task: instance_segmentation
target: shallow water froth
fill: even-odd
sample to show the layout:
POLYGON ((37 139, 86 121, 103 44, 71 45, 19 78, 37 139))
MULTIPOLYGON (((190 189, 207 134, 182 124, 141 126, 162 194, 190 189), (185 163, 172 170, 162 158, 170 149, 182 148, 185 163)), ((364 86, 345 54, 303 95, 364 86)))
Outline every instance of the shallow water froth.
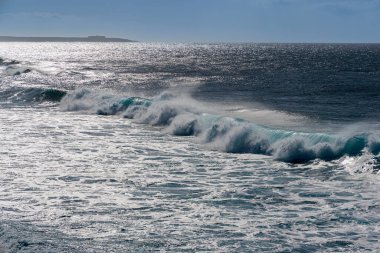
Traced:
POLYGON ((215 251, 220 252, 243 251, 294 252, 323 250, 332 252, 351 250, 356 251, 380 249, 379 242, 380 205, 377 195, 379 186, 377 176, 370 174, 352 175, 337 163, 320 163, 292 166, 274 161, 269 157, 255 155, 229 154, 205 150, 193 141, 192 137, 172 137, 155 128, 133 123, 126 119, 60 112, 53 108, 14 108, 0 111, 1 146, 0 151, 0 243, 6 251, 41 252, 93 252, 148 251, 153 250, 176 251, 215 251))

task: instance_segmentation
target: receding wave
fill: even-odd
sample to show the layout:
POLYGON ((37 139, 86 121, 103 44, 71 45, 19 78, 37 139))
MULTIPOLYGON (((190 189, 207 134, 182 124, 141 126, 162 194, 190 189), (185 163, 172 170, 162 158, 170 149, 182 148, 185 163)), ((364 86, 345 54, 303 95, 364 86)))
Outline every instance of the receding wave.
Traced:
POLYGON ((85 111, 102 115, 119 115, 123 117, 133 119, 137 122, 154 126, 161 126, 170 134, 181 136, 195 136, 203 143, 212 149, 232 153, 249 153, 273 156, 277 160, 292 163, 302 163, 317 159, 328 161, 335 160, 347 156, 351 157, 362 155, 365 151, 373 155, 378 155, 380 151, 380 133, 377 129, 369 132, 357 132, 349 134, 334 135, 319 133, 306 133, 268 128, 238 118, 226 117, 208 112, 206 108, 194 105, 197 104, 188 97, 169 93, 164 93, 152 99, 148 99, 140 97, 123 97, 119 95, 98 93, 87 90, 77 90, 67 94, 60 103, 61 109, 69 111, 85 111))
POLYGON ((15 60, 8 60, 1 58, 0 59, 0 66, 8 66, 18 64, 20 64, 20 62, 15 60))
POLYGON ((36 88, 13 87, 4 90, 0 90, 0 101, 9 101, 15 103, 30 103, 37 102, 35 103, 48 102, 60 102, 62 98, 66 95, 66 91, 56 89, 36 88))
POLYGON ((23 74, 29 73, 32 72, 32 69, 28 67, 22 66, 9 66, 4 70, 5 75, 12 76, 17 76, 23 74))
POLYGON ((32 68, 22 65, 21 62, 20 62, 16 60, 11 60, 0 58, 0 66, 3 66, 3 74, 7 76, 16 76, 32 72, 32 68))

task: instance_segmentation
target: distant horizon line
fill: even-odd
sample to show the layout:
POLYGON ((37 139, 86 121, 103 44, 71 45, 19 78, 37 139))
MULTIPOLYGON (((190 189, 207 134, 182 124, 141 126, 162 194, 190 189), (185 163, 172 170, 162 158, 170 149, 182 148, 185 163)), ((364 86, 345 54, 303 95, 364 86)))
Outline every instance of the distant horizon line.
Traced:
POLYGON ((120 38, 108 37, 101 35, 91 35, 87 36, 69 36, 71 37, 65 36, 0 36, 0 42, 136 42, 136 41, 128 39, 120 38))
POLYGON ((328 42, 308 41, 288 42, 290 41, 277 42, 265 41, 208 41, 186 41, 188 42, 180 41, 139 41, 116 37, 109 37, 102 35, 75 36, 22 36, 4 35, 0 35, 0 42, 130 42, 153 43, 162 43, 187 44, 185 43, 194 44, 199 44, 203 43, 212 44, 380 44, 380 42, 328 42))

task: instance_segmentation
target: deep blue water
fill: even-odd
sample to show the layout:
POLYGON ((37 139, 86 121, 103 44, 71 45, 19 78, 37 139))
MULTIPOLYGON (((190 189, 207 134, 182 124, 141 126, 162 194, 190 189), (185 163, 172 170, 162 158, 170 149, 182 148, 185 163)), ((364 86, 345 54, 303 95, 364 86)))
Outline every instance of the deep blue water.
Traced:
POLYGON ((254 101, 262 103, 274 109, 293 113, 297 113, 323 120, 340 120, 345 121, 374 120, 379 119, 380 97, 380 45, 376 44, 367 45, 363 44, 286 44, 282 45, 264 45, 260 46, 242 45, 238 47, 230 46, 217 53, 215 62, 211 63, 212 68, 205 72, 196 72, 195 75, 218 75, 221 80, 209 80, 206 84, 201 86, 201 92, 210 92, 212 97, 216 94, 225 99, 227 93, 234 100, 254 101))

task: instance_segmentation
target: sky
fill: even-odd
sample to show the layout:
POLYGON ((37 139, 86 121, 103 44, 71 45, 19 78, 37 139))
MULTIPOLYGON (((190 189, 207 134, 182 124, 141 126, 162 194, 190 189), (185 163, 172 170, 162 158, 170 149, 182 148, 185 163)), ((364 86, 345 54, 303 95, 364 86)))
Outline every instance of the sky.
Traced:
POLYGON ((369 42, 376 43, 380 42, 380 0, 0 0, 0 35, 21 36, 74 36, 105 35, 109 37, 119 37, 148 42, 369 42))

